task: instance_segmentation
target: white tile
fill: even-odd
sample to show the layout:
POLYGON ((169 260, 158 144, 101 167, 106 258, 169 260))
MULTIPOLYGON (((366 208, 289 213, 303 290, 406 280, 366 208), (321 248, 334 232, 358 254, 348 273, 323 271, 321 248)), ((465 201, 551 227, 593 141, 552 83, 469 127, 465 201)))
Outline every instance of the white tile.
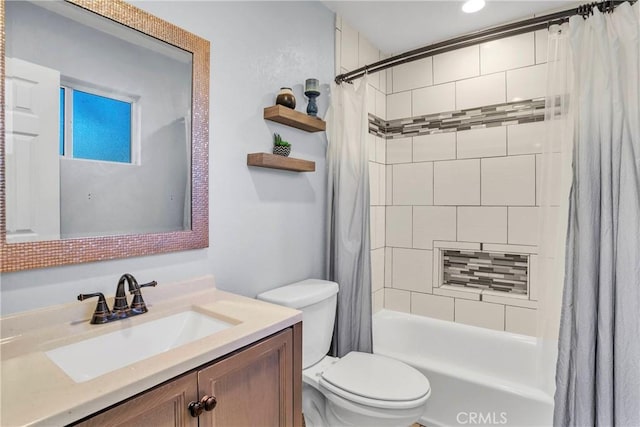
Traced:
POLYGON ((386 141, 386 164, 409 163, 412 161, 412 138, 401 138, 397 139, 390 139, 386 141))
POLYGON ((342 23, 341 36, 341 67, 350 70, 358 68, 358 45, 359 43, 358 38, 359 36, 357 31, 343 21, 342 23))
POLYGON ((527 295, 509 295, 509 293, 497 291, 484 290, 482 293, 482 301, 487 302, 495 303, 510 306, 520 307, 532 309, 536 309, 538 305, 536 301, 532 301, 528 299, 527 295))
POLYGON ((534 64, 535 57, 534 50, 534 37, 533 33, 525 33, 525 34, 509 37, 481 44, 480 49, 481 74, 487 74, 526 66, 534 64))
POLYGON ((508 207, 508 244, 525 245, 529 245, 534 246, 538 245, 538 222, 539 208, 535 207, 508 207))
MULTIPOLYGON (((387 70, 383 70, 378 73, 380 76, 380 90, 385 96, 388 92, 387 83, 388 76, 387 78, 387 70)), ((384 54, 381 51, 380 56, 380 60, 386 59, 390 57, 390 55, 384 54)))
POLYGON ((379 206, 373 208, 376 213, 375 230, 377 243, 376 248, 384 247, 386 244, 386 206, 379 206))
POLYGON ((433 244, 434 248, 449 249, 456 249, 472 251, 481 251, 481 244, 472 242, 462 242, 458 241, 454 242, 450 241, 434 241, 433 244))
POLYGON ((342 28, 342 18, 340 15, 336 14, 335 19, 335 28, 339 30, 342 28))
POLYGON ((482 204, 487 205, 531 206, 535 205, 535 156, 531 155, 481 159, 482 204))
POLYGON ((379 205, 379 187, 380 175, 379 173, 380 165, 374 162, 369 162, 369 175, 370 197, 370 205, 379 205))
POLYGON ((415 314, 449 321, 453 321, 454 317, 454 299, 442 296, 418 293, 412 293, 411 298, 411 313, 415 314))
POLYGON ((376 218, 377 214, 376 207, 371 206, 373 207, 370 207, 370 216, 369 220, 370 230, 370 249, 374 249, 378 248, 377 242, 377 238, 376 233, 377 235, 376 224, 377 220, 376 218))
POLYGON ((390 68, 386 70, 386 90, 387 88, 386 94, 388 95, 392 93, 393 91, 393 82, 392 84, 393 76, 393 68, 390 68))
POLYGON ((456 159, 456 132, 447 132, 445 133, 437 133, 413 137, 413 161, 419 162, 423 161, 441 160, 456 159))
POLYGON ((465 160, 443 161, 434 163, 434 204, 439 205, 480 205, 480 160, 476 159, 465 160))
POLYGON ((386 110, 387 116, 387 120, 394 120, 396 119, 412 117, 411 106, 411 91, 407 91, 391 94, 386 96, 387 107, 386 110))
POLYGON ((384 250, 385 249, 382 248, 371 251, 371 266, 372 272, 371 276, 372 286, 372 291, 374 292, 384 288, 384 250))
POLYGON ((506 126, 495 127, 475 129, 457 132, 457 158, 474 158, 485 157, 506 156, 506 126))
POLYGON ((488 252, 506 253, 529 254, 538 254, 538 246, 524 245, 504 244, 488 243, 484 243, 482 246, 482 250, 488 252))
POLYGON ((413 248, 432 249, 434 240, 456 240, 456 207, 428 206, 415 206, 413 209, 413 248))
POLYGON ((392 283, 392 248, 390 247, 385 247, 385 274, 384 285, 386 288, 391 287, 392 283))
POLYGON ((375 313, 383 309, 384 307, 384 289, 373 293, 372 298, 372 312, 375 313))
POLYGON ((368 95, 366 100, 367 102, 367 112, 370 114, 376 115, 376 105, 375 88, 369 82, 368 87, 368 95))
POLYGON ((461 241, 503 243, 507 242, 507 207, 458 207, 457 239, 461 241))
POLYGON ((386 191, 386 166, 378 163, 379 171, 379 191, 378 200, 380 205, 386 205, 386 197, 385 199, 386 191))
MULTIPOLYGON (((360 67, 371 64, 378 61, 380 54, 379 50, 374 47, 362 34, 359 34, 358 66, 360 67)), ((377 89, 381 88, 379 82, 380 77, 379 73, 373 73, 369 75, 369 83, 377 89)))
POLYGON ((450 297, 460 299, 464 299, 476 301, 480 300, 482 291, 479 289, 457 287, 446 285, 439 287, 433 287, 433 294, 437 295, 450 297))
POLYGON ((515 155, 541 153, 545 136, 545 122, 543 121, 530 123, 507 126, 508 155, 515 155))
POLYGON ((412 108, 413 116, 419 116, 451 111, 455 110, 456 92, 455 82, 417 89, 412 91, 413 95, 412 108))
POLYGON ((381 137, 375 136, 375 145, 376 161, 379 163, 385 164, 386 162, 386 141, 385 139, 381 137))
POLYGON ((505 329, 506 331, 525 335, 536 336, 537 326, 537 319, 536 310, 516 307, 506 306, 506 325, 505 329))
POLYGON ((362 34, 359 34, 358 64, 358 67, 362 67, 378 61, 380 56, 379 50, 374 47, 362 34))
POLYGON ((456 83, 456 100, 455 105, 457 110, 467 109, 477 107, 504 103, 506 100, 505 73, 497 73, 484 76, 458 81, 456 83))
POLYGON ((398 92, 429 86, 433 84, 432 73, 432 58, 429 57, 424 59, 400 65, 393 68, 393 92, 398 92))
POLYGON ((336 75, 341 73, 341 33, 340 29, 337 28, 335 31, 335 38, 334 42, 335 50, 335 73, 336 75))
POLYGON ((412 249, 393 248, 392 271, 392 285, 394 289, 400 289, 426 293, 431 293, 432 289, 432 251, 412 249))
POLYGON ((389 246, 411 248, 412 246, 412 206, 386 206, 386 245, 389 246))
POLYGON ((386 229, 385 231, 386 206, 372 206, 370 211, 371 239, 371 249, 375 249, 380 248, 385 246, 385 237, 386 229))
POLYGON ((536 63, 538 64, 547 62, 548 38, 548 32, 549 31, 546 29, 535 31, 535 50, 536 63))
POLYGON ((481 327, 503 331, 504 329, 504 306, 498 304, 484 303, 480 301, 473 301, 461 299, 455 299, 455 322, 481 327))
POLYGON ((368 133, 367 135, 368 147, 368 154, 369 161, 376 161, 376 142, 375 140, 376 136, 372 134, 368 133))
POLYGON ((541 64, 523 68, 507 71, 507 102, 513 102, 545 97, 546 91, 546 64, 541 64))
POLYGON ((547 206, 559 206, 561 198, 561 186, 555 184, 560 182, 560 178, 562 165, 562 158, 560 153, 550 153, 546 154, 536 154, 536 204, 547 206), (550 168, 547 172, 545 165, 546 162, 551 162, 550 168), (547 180, 543 179, 545 173, 551 174, 547 180))
POLYGON ((384 290, 384 307, 389 310, 398 311, 403 312, 410 313, 410 297, 411 293, 408 291, 386 288, 384 290))
POLYGON ((393 166, 391 165, 386 165, 385 168, 385 179, 386 183, 385 188, 385 204, 389 205, 392 204, 392 194, 393 170, 393 166))
POLYGON ((429 162, 420 162, 422 163, 400 164, 393 166, 393 205, 433 205, 433 163, 429 162))
POLYGON ((528 274, 528 278, 529 282, 528 285, 528 289, 529 299, 533 301, 538 301, 538 285, 539 281, 538 278, 540 274, 539 267, 539 255, 531 255, 529 258, 528 274))
POLYGON ((380 91, 376 89, 375 94, 376 110, 375 115, 380 118, 384 120, 386 120, 386 95, 380 91))
POLYGON ((476 45, 433 56, 434 76, 434 84, 438 84, 472 77, 480 75, 480 67, 479 46, 476 45))

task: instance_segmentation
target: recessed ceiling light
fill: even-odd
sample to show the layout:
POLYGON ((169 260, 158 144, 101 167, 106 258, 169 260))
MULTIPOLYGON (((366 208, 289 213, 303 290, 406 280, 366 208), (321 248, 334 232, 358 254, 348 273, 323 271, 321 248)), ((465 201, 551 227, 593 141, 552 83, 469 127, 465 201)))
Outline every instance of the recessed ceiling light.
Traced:
POLYGON ((473 13, 478 11, 485 7, 485 0, 468 0, 463 4, 462 9, 462 11, 466 13, 473 13))

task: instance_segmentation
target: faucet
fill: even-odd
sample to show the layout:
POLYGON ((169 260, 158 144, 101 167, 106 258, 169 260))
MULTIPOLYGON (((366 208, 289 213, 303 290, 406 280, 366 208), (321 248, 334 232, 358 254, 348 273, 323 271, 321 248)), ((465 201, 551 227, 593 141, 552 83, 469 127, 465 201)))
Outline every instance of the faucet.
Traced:
POLYGON ((141 288, 146 287, 154 287, 158 284, 155 280, 148 283, 142 284, 138 284, 137 280, 130 274, 126 274, 122 277, 126 277, 129 285, 129 292, 134 295, 131 305, 131 314, 141 314, 147 312, 148 310, 142 296, 141 292, 141 288))
POLYGON ((120 277, 118 282, 116 292, 113 310, 110 310, 103 294, 102 293, 84 294, 79 294, 77 298, 80 302, 87 298, 98 297, 98 303, 90 323, 95 324, 101 324, 133 316, 147 312, 148 310, 142 297, 141 290, 142 287, 155 287, 158 283, 154 281, 140 285, 132 274, 126 273, 120 277), (134 296, 130 308, 128 304, 124 286, 126 281, 128 284, 129 292, 134 296))

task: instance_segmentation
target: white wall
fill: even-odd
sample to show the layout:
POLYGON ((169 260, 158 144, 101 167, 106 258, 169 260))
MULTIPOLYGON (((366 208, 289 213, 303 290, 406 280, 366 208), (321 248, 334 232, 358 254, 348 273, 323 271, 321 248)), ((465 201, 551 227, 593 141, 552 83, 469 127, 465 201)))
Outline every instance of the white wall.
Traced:
POLYGON ((211 273, 215 274, 219 288, 250 296, 285 283, 309 277, 322 277, 324 265, 325 193, 326 185, 325 159, 326 139, 323 133, 310 134, 262 120, 263 108, 274 103, 276 93, 281 86, 292 86, 298 100, 298 111, 307 108, 301 89, 307 77, 319 78, 323 87, 319 103, 320 115, 324 116, 328 102, 327 83, 334 78, 334 15, 321 4, 308 2, 229 2, 141 1, 137 6, 211 41, 210 146, 210 245, 208 249, 153 256, 2 274, 0 299, 2 314, 73 301, 78 293, 96 291, 113 294, 117 280, 122 273, 130 272, 142 281, 155 279, 162 286, 170 282, 211 273), (293 144, 292 156, 316 161, 316 172, 302 174, 246 167, 246 153, 270 151, 273 132, 278 132, 293 144))

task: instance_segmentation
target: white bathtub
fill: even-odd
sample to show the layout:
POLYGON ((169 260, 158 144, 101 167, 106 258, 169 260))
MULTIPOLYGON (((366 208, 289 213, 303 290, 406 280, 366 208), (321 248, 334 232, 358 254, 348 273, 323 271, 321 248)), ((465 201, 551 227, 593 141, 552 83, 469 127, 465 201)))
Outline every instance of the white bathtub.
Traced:
POLYGON ((408 363, 423 373, 430 380, 432 392, 421 424, 431 427, 469 425, 545 426, 552 425, 553 398, 537 387, 535 375, 536 365, 535 338, 511 333, 501 332, 392 311, 382 310, 373 316, 374 353, 392 357, 408 363))

